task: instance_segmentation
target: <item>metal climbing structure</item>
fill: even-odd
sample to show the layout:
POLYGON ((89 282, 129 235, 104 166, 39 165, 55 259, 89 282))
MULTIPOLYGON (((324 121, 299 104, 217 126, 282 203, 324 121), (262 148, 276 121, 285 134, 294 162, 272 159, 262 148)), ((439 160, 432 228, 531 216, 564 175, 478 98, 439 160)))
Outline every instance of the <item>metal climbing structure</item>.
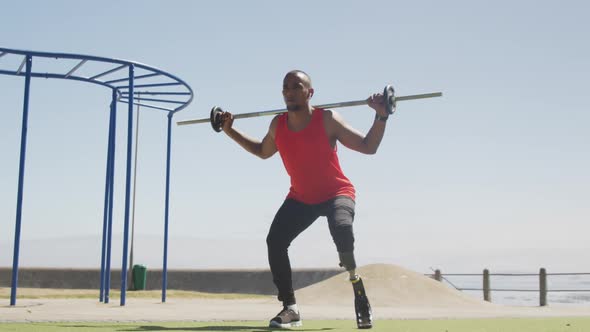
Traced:
POLYGON ((105 187, 99 300, 104 303, 109 303, 113 209, 116 134, 116 115, 118 102, 127 104, 128 116, 127 127, 124 226, 120 305, 124 306, 126 301, 129 227, 132 153, 133 139, 133 105, 165 112, 167 116, 167 139, 164 232, 162 294, 162 302, 166 302, 170 177, 171 135, 172 121, 174 114, 187 107, 193 99, 193 92, 190 86, 178 77, 159 69, 136 62, 111 58, 75 54, 40 52, 0 48, 0 74, 23 77, 25 81, 20 152, 12 275, 10 305, 15 306, 18 283, 19 253, 23 204, 23 188, 25 177, 25 167, 31 78, 62 79, 97 84, 112 90, 108 139, 105 187), (3 64, 17 63, 13 68, 6 68, 3 64), (32 68, 38 59, 41 66, 32 68), (54 62, 60 62, 60 66, 56 66, 54 62))

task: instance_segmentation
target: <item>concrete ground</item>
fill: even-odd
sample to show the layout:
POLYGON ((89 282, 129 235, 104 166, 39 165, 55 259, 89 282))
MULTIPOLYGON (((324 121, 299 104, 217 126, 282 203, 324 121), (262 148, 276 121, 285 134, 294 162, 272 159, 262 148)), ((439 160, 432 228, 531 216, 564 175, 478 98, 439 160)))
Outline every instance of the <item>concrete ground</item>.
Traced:
MULTIPOLYGON (((241 320, 268 321, 282 308, 273 296, 260 296, 253 298, 228 299, 216 298, 176 298, 168 296, 166 303, 161 303, 160 298, 127 298, 125 306, 120 306, 117 298, 108 304, 101 303, 96 299, 59 299, 51 298, 29 299, 17 299, 17 306, 10 306, 7 300, 0 304, 0 322, 65 321, 153 322, 160 321, 218 321, 241 320)), ((475 299, 420 274, 392 265, 371 265, 359 269, 373 307, 374 319, 482 318, 487 317, 545 317, 590 316, 590 307, 553 306, 541 307, 513 307, 497 305, 475 299)), ((295 292, 303 319, 354 319, 353 294, 345 273, 295 292)))

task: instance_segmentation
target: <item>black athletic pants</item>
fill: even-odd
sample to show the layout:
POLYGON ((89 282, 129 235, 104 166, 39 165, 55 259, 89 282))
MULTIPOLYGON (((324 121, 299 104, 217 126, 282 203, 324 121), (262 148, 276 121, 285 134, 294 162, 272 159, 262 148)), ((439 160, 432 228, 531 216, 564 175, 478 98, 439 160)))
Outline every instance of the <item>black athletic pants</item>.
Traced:
POLYGON ((303 231, 311 225, 318 217, 323 216, 327 217, 330 232, 338 252, 353 252, 354 248, 353 222, 355 210, 355 201, 345 196, 340 196, 322 203, 312 205, 306 204, 290 199, 285 200, 276 215, 272 223, 267 237, 268 257, 273 280, 278 290, 278 299, 285 305, 296 304, 292 282, 292 274, 290 262, 288 255, 288 248, 293 240, 303 231))

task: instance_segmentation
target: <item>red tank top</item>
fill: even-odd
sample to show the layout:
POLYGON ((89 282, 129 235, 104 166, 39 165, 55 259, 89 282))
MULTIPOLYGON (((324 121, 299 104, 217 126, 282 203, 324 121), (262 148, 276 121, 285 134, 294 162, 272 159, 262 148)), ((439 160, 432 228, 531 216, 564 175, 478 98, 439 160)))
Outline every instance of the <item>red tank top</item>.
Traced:
POLYGON ((305 128, 297 132, 291 131, 287 125, 287 113, 280 115, 278 121, 275 136, 275 142, 287 172, 292 180, 288 197, 307 204, 315 204, 323 202, 338 196, 347 196, 355 200, 355 190, 353 185, 343 173, 339 164, 336 147, 332 148, 325 131, 323 116, 324 109, 314 109, 311 120, 305 128))

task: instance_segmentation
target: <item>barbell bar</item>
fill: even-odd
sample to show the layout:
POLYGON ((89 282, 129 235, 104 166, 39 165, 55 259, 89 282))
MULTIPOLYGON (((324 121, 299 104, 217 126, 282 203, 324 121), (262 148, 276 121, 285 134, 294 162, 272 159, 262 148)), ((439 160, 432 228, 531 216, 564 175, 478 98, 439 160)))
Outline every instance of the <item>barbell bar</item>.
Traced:
MULTIPOLYGON (((395 96, 393 87, 391 85, 387 85, 384 89, 383 95, 385 96, 387 112, 392 115, 395 110, 398 101, 402 101, 429 98, 438 97, 442 97, 442 92, 438 92, 403 96, 395 96)), ((219 107, 213 107, 208 118, 178 121, 176 125, 188 125, 192 124, 205 123, 209 122, 214 130, 217 132, 221 132, 221 115, 223 114, 223 110, 219 107)), ((353 101, 339 102, 313 106, 316 108, 321 108, 326 109, 347 107, 367 105, 367 99, 353 101)), ((234 114, 234 119, 257 117, 284 113, 288 111, 286 108, 272 110, 246 113, 234 114)))

